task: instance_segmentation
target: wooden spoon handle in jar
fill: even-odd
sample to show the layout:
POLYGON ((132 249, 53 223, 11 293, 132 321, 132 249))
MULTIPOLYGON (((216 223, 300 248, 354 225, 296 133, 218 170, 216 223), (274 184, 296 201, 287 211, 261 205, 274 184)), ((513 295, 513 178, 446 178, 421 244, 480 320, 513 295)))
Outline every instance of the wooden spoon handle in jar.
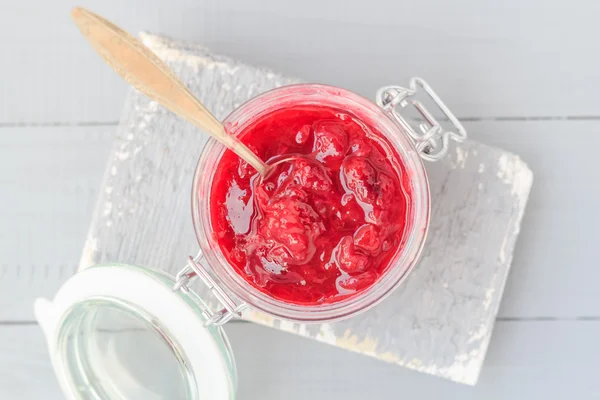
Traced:
POLYGON ((176 114, 183 117, 190 122, 212 136, 237 154, 255 168, 261 176, 265 175, 268 167, 261 159, 236 138, 228 134, 221 123, 217 120, 172 72, 169 67, 137 39, 105 19, 81 7, 77 7, 72 10, 72 17, 82 33, 106 62, 130 84, 138 90, 176 114))

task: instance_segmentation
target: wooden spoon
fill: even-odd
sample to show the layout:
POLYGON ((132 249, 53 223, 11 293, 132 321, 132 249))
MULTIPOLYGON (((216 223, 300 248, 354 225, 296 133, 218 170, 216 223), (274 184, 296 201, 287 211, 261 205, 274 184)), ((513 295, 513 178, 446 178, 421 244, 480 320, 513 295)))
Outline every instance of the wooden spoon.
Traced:
POLYGON ((110 22, 84 8, 76 7, 71 12, 72 17, 82 33, 107 63, 131 85, 176 114, 184 118, 216 139, 233 151, 258 171, 261 177, 265 177, 269 168, 262 160, 240 141, 226 132, 222 124, 218 121, 157 56, 153 53, 137 39, 110 22))

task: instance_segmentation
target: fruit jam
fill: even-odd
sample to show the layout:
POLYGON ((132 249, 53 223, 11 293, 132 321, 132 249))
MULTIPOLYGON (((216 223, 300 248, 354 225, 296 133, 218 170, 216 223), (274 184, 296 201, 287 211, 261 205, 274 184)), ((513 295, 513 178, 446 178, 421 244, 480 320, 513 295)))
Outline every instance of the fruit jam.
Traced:
POLYGON ((254 169, 230 150, 226 150, 217 167, 211 189, 210 210, 214 237, 227 260, 237 273, 252 285, 273 298, 293 304, 310 305, 336 302, 369 288, 385 273, 406 240, 406 225, 410 194, 407 173, 397 153, 383 135, 348 112, 327 106, 297 105, 262 115, 245 128, 238 136, 250 149, 267 162, 283 155, 301 154, 305 156, 281 164, 263 181, 254 169))

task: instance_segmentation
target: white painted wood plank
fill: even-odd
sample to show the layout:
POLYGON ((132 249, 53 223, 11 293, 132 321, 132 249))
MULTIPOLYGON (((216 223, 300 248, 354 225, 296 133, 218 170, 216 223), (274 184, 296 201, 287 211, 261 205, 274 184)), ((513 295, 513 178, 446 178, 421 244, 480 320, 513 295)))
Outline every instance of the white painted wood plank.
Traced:
POLYGON ((597 157, 597 149, 600 145, 600 121, 528 121, 524 122, 484 122, 467 124, 471 138, 515 152, 527 162, 535 177, 522 225, 521 235, 517 241, 513 262, 499 313, 499 317, 577 317, 600 316, 600 294, 596 283, 600 278, 597 228, 600 224, 600 185, 600 170, 592 166, 597 157))
POLYGON ((13 326, 2 325, 0 329, 0 371, 0 399, 41 400, 64 400, 50 363, 47 347, 41 330, 37 325, 13 326))
MULTIPOLYGON (((550 400, 567 398, 596 399, 600 386, 596 373, 600 368, 600 347, 596 345, 600 332, 600 321, 501 322, 497 326, 479 384, 474 387, 460 385, 367 358, 337 348, 251 324, 236 323, 225 326, 237 359, 240 382, 238 399, 324 399, 381 399, 402 397, 424 399, 530 399, 541 398, 550 400)), ((0 326, 0 399, 41 399, 54 400, 63 399, 56 384, 40 329, 35 326, 0 326)))
MULTIPOLYGON (((600 301, 596 283, 599 279, 596 226, 600 226, 600 194, 597 183, 600 179, 600 171, 588 166, 600 144, 600 121, 525 121, 491 122, 466 122, 467 128, 474 139, 505 148, 521 155, 536 175, 499 315, 503 318, 557 317, 566 318, 600 316, 600 301)), ((32 320, 31 301, 38 295, 52 295, 60 284, 74 269, 79 259, 95 200, 95 191, 100 182, 115 127, 40 127, 36 128, 0 128, 0 187, 4 207, 0 208, 0 267, 0 320, 32 320)))
POLYGON ((64 127, 0 128, 0 191, 2 199, 0 210, 0 294, 0 320, 31 320, 31 300, 39 294, 53 295, 61 283, 75 271, 88 228, 110 147, 114 137, 114 126, 102 127, 64 127))
POLYGON ((600 12, 600 3, 593 0, 574 0, 570 2, 470 0, 447 2, 428 0, 413 2, 374 0, 365 5, 350 5, 343 0, 290 2, 271 0, 225 2, 188 0, 169 1, 63 0, 48 2, 4 1, 0 21, 0 34, 2 50, 2 71, 7 79, 0 80, 0 123, 42 122, 117 121, 124 100, 125 84, 94 55, 68 18, 69 9, 76 4, 85 5, 105 15, 132 32, 146 30, 201 42, 216 51, 257 64, 269 66, 284 73, 304 79, 343 86, 372 98, 377 88, 385 84, 404 84, 410 76, 418 74, 428 79, 461 117, 600 115, 597 105, 600 101, 600 59, 594 50, 600 30, 596 20, 600 12))

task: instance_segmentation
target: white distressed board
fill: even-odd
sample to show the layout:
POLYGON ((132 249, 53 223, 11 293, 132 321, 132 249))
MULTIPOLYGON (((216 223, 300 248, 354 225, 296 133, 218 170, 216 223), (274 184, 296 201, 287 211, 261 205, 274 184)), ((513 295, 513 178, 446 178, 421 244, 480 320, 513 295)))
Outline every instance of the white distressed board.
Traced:
MULTIPOLYGON (((476 383, 485 356, 512 258, 533 177, 531 170, 514 154, 471 141, 452 146, 444 160, 427 165, 432 205, 430 230, 420 261, 403 285, 383 302, 367 312, 348 320, 331 324, 307 325, 288 323, 251 309, 243 315, 248 320, 304 336, 402 366, 471 385, 476 383)), ((110 262, 126 263, 161 269, 175 275, 181 267, 180 261, 197 247, 192 228, 189 208, 192 176, 200 151, 209 137, 139 93, 131 91, 118 131, 118 137, 109 156, 103 182, 82 257, 80 268, 110 262)), ((214 54, 198 45, 144 33, 143 42, 168 64, 189 88, 218 118, 222 118, 248 99, 275 87, 297 82, 274 72, 214 54)), ((194 290, 214 308, 221 307, 205 286, 197 285, 194 290)))

